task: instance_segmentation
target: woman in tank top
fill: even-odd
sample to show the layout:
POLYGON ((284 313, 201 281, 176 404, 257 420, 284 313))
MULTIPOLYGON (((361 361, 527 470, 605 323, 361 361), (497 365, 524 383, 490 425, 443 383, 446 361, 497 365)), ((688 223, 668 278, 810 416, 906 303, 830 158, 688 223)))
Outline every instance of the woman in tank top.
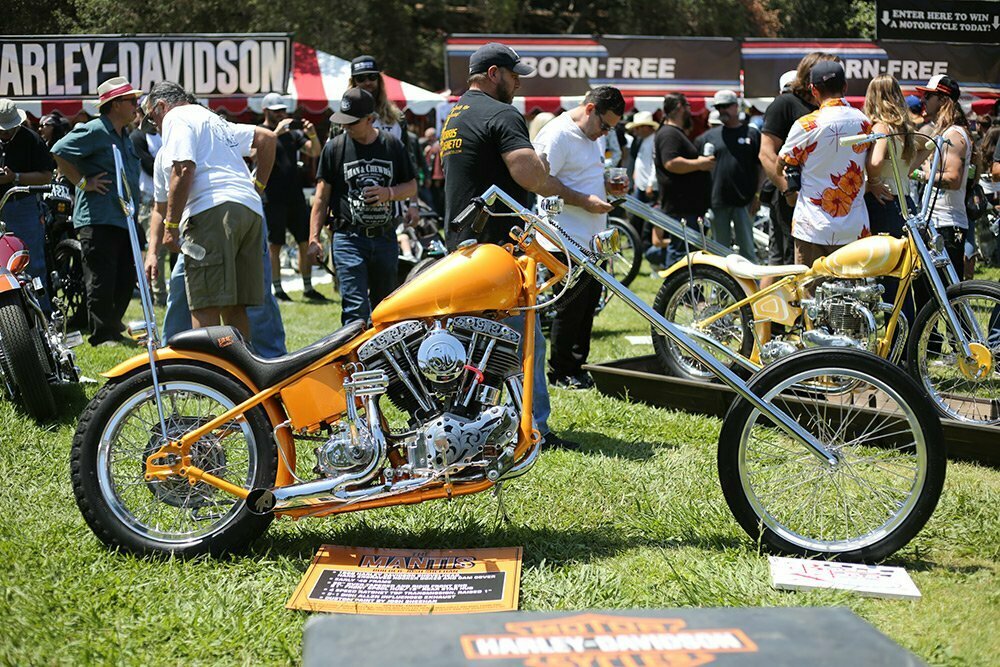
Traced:
MULTIPOLYGON (((900 158, 900 177, 904 185, 908 182, 909 164, 914 159, 916 142, 906 103, 899 85, 895 78, 889 75, 881 75, 872 80, 868 86, 863 111, 872 123, 874 132, 901 135, 876 141, 868 153, 866 164, 869 184, 865 198, 872 234, 887 233, 901 238, 904 220, 902 214, 892 162, 889 157, 888 142, 892 142, 896 153, 900 158)), ((910 213, 914 208, 912 200, 903 192, 910 213)))

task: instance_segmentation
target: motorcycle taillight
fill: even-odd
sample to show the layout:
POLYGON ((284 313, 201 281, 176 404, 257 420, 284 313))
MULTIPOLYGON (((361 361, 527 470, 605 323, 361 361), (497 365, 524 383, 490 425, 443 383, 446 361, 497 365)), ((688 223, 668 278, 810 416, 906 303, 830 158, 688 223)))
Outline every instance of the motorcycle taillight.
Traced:
POLYGON ((14 252, 8 259, 6 268, 15 275, 20 273, 26 269, 29 263, 29 253, 25 250, 14 252))

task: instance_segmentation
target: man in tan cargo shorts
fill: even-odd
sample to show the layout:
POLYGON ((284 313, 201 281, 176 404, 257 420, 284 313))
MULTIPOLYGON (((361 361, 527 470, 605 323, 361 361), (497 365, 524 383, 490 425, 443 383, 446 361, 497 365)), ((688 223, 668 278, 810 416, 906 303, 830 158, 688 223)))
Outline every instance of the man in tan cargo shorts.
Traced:
POLYGON ((204 107, 190 103, 190 97, 178 84, 162 82, 153 87, 144 102, 146 113, 160 129, 164 139, 154 167, 154 198, 157 202, 151 225, 154 229, 162 219, 163 243, 185 252, 185 286, 194 328, 225 324, 235 326, 249 342, 250 330, 245 308, 263 303, 263 269, 261 249, 263 241, 263 211, 260 193, 264 189, 274 161, 276 139, 273 132, 262 127, 230 123, 204 107), (251 175, 243 158, 256 154, 256 176, 251 175))

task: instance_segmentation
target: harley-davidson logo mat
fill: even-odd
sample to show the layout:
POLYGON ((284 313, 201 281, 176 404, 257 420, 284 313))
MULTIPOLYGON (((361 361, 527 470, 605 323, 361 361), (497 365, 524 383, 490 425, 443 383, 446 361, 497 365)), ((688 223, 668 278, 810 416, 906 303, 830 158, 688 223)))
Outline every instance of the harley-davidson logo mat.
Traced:
POLYGON ((503 667, 678 667, 742 665, 767 666, 920 665, 920 661, 846 609, 798 608, 737 609, 739 608, 552 612, 520 612, 451 616, 448 620, 420 617, 315 616, 306 624, 304 634, 304 666, 366 663, 377 648, 380 663, 402 667, 411 665, 503 667))
POLYGON ((522 551, 519 547, 459 550, 415 550, 364 548, 323 545, 285 607, 292 609, 360 614, 447 614, 504 611, 517 609, 522 551))

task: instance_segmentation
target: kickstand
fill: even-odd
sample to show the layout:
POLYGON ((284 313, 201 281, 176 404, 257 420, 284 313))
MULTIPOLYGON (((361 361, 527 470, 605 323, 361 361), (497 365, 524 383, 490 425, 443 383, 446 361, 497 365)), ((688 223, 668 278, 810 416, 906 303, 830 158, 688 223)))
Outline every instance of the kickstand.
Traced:
POLYGON ((507 513, 504 502, 503 491, 503 481, 496 483, 491 494, 497 499, 497 511, 495 519, 495 530, 503 524, 508 524, 513 523, 507 513))

